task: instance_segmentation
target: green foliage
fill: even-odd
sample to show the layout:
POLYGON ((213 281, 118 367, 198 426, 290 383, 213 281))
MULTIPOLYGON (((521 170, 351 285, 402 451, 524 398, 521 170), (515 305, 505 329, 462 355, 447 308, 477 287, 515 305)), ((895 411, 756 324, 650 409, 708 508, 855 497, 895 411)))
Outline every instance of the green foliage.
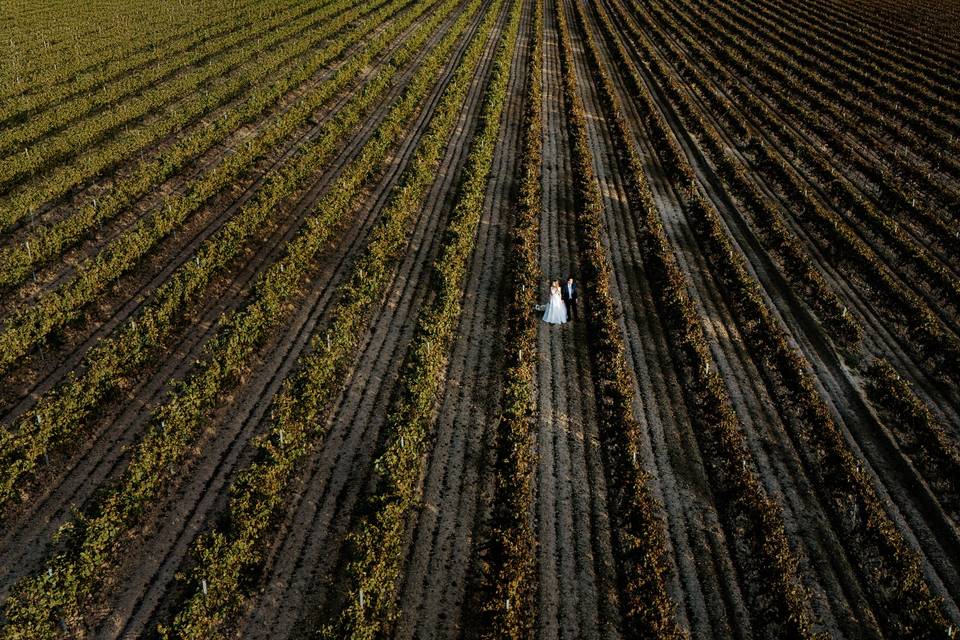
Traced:
MULTIPOLYGON (((178 93, 165 89, 167 85, 195 88, 238 69, 247 58, 260 57, 266 51, 292 38, 296 40, 308 29, 314 28, 328 18, 330 12, 314 5, 292 7, 263 20, 256 11, 246 19, 238 19, 230 30, 219 37, 210 37, 181 56, 171 55, 144 73, 125 76, 121 81, 61 102, 55 108, 41 111, 24 122, 6 128, 0 136, 0 157, 16 156, 14 152, 29 148, 30 173, 37 174, 52 163, 102 139, 106 135, 176 100, 188 92, 178 93), (233 60, 231 66, 223 66, 222 60, 233 60), (110 106, 107 110, 93 111, 103 105, 110 106), (236 57, 238 47, 245 55, 236 57)), ((8 181, 7 174, 0 167, 0 185, 8 181)), ((17 177, 8 180, 15 183, 17 177)))
POLYGON ((248 0, 239 0, 226 10, 221 6, 162 4, 131 0, 104 12, 78 11, 66 13, 54 3, 26 16, 13 17, 13 9, 7 13, 19 25, 7 36, 0 44, 8 50, 0 53, 0 121, 17 120, 35 112, 38 108, 86 91, 155 62, 166 53, 174 54, 193 47, 207 37, 213 37, 244 17, 253 8, 260 19, 266 19, 276 11, 276 5, 248 0))
MULTIPOLYGON (((0 206, 0 229, 7 229, 45 203, 61 196, 124 159, 132 158, 161 137, 178 131, 213 109, 242 95, 253 86, 270 78, 280 64, 288 63, 318 45, 322 39, 336 33, 370 10, 368 5, 338 0, 324 13, 329 16, 341 12, 338 16, 301 38, 295 38, 277 50, 249 61, 242 47, 215 65, 214 75, 223 74, 237 64, 243 63, 239 70, 209 90, 196 90, 196 86, 181 86, 177 95, 185 93, 189 96, 162 117, 153 119, 100 145, 92 145, 67 163, 56 166, 35 179, 24 182, 11 190, 9 195, 0 206)), ((71 137, 65 130, 60 138, 52 137, 39 149, 27 149, 1 163, 5 182, 18 180, 45 167, 49 159, 74 149, 82 149, 97 137, 92 133, 86 134, 81 130, 71 137)), ((145 109, 140 100, 123 108, 127 110, 145 109)), ((171 83, 162 83, 156 90, 166 94, 171 83)), ((347 46, 342 44, 340 52, 347 46)))
MULTIPOLYGON (((0 459, 9 463, 0 468, 0 503, 17 498, 16 486, 23 474, 31 472, 47 451, 69 440, 108 393, 120 387, 158 352, 192 306, 200 302, 208 284, 238 256, 268 220, 273 208, 301 188, 317 166, 335 151, 338 141, 359 125, 362 115, 396 75, 396 66, 388 67, 359 93, 350 108, 341 110, 312 141, 301 147, 293 160, 268 177, 252 199, 198 249, 195 260, 184 263, 156 291, 144 310, 125 324, 115 336, 101 341, 84 358, 84 375, 71 375, 65 383, 40 399, 33 409, 16 423, 14 430, 0 432, 0 459)), ((108 247, 111 256, 77 277, 73 291, 88 300, 152 242, 158 241, 157 234, 172 229, 172 218, 180 217, 222 186, 228 185, 234 175, 273 147, 306 121, 312 112, 335 96, 390 40, 384 37, 345 64, 333 77, 284 114, 282 118, 229 157, 194 187, 201 194, 178 200, 179 207, 158 212, 166 221, 162 230, 143 224, 108 247)), ((54 318, 46 322, 39 314, 45 310, 65 316, 71 304, 55 295, 41 300, 32 312, 36 322, 47 328, 59 324, 54 318)), ((344 34, 345 38, 362 37, 386 17, 412 0, 393 0, 363 21, 357 32, 344 34)), ((0 335, 0 341, 18 338, 15 329, 0 335)), ((400 33, 396 24, 387 34, 400 33)), ((403 26, 409 18, 399 21, 403 26)))
MULTIPOLYGON (((371 499, 371 508, 354 539, 358 557, 351 565, 350 599, 339 625, 338 635, 359 638, 373 638, 387 636, 398 618, 397 593, 405 564, 408 522, 419 506, 420 484, 433 421, 433 409, 441 387, 460 314, 463 288, 480 218, 506 96, 506 91, 519 24, 521 2, 514 1, 494 59, 481 111, 479 127, 472 140, 457 201, 448 226, 443 247, 433 269, 432 285, 436 290, 432 303, 422 310, 401 376, 403 385, 391 408, 386 427, 387 447, 375 464, 379 472, 378 490, 371 499)), ((440 115, 450 128, 460 110, 490 32, 500 12, 500 1, 493 4, 480 30, 482 37, 475 38, 453 83, 457 89, 441 107, 440 115)), ((439 149, 432 163, 439 162, 439 149)))
MULTIPOLYGON (((133 268, 161 241, 211 198, 251 170, 255 162, 301 126, 319 106, 337 94, 338 90, 348 83, 370 58, 359 54, 339 69, 333 81, 326 82, 269 126, 223 159, 216 167, 191 184, 184 195, 173 194, 147 218, 119 236, 98 255, 86 261, 72 278, 57 289, 43 295, 28 308, 19 310, 9 321, 0 335, 0 372, 6 370, 53 331, 78 318, 83 308, 101 294, 108 285, 133 268)), ((288 191, 301 184, 323 157, 333 151, 329 139, 337 134, 331 131, 298 150, 297 162, 289 163, 269 177, 250 203, 246 204, 227 226, 234 229, 218 232, 218 237, 231 233, 247 234, 261 227, 271 207, 276 205, 288 191), (252 210, 259 211, 260 217, 243 214, 252 210)), ((385 8, 366 18, 365 23, 371 28, 383 21, 385 8)))
MULTIPOLYGON (((206 414, 226 384, 243 370, 253 349, 280 323, 318 251, 325 245, 345 208, 359 197, 366 176, 375 171, 406 129, 403 125, 413 117, 467 22, 467 13, 423 65, 361 155, 346 169, 330 192, 318 204, 304 231, 289 245, 286 256, 268 270, 258 283, 254 301, 227 321, 207 350, 204 366, 155 412, 149 433, 138 446, 120 484, 111 488, 95 508, 60 532, 66 547, 48 563, 48 571, 20 582, 7 603, 5 637, 49 637, 56 634, 54 625, 59 615, 73 622, 80 618, 83 605, 101 582, 103 572, 123 545, 125 536, 162 492, 194 445, 206 414)), ((352 122, 380 96, 400 68, 416 54, 433 29, 456 5, 456 0, 449 0, 429 20, 425 20, 363 91, 357 94, 341 111, 343 122, 352 122)), ((299 430, 282 418, 278 428, 286 437, 263 441, 264 450, 290 464, 305 453, 307 428, 317 425, 322 398, 314 388, 309 401, 293 405, 289 396, 278 401, 277 414, 285 417, 296 411, 299 430)), ((234 504, 237 521, 249 527, 265 525, 279 507, 281 493, 268 490, 290 474, 290 467, 266 465, 249 471, 243 481, 256 482, 264 501, 255 501, 241 492, 234 504)), ((336 367, 312 357, 310 384, 319 383, 334 389, 335 370, 342 371, 360 330, 362 309, 353 306, 343 317, 346 331, 331 336, 331 349, 337 350, 336 367)), ((229 547, 222 536, 213 538, 214 547, 204 547, 203 557, 222 559, 216 552, 219 544, 233 563, 249 563, 255 556, 247 550, 247 538, 229 547)), ((423 2, 389 28, 387 36, 399 35, 431 5, 423 2)), ((371 287, 365 295, 366 304, 383 289, 371 287)), ((404 236, 389 237, 393 252, 404 236)), ((389 37, 377 41, 382 47, 392 41, 389 37)), ((356 274, 352 283, 367 286, 356 274)), ((228 574, 238 580, 238 569, 228 574)))
MULTIPOLYGON (((283 96, 312 77, 318 71, 375 27, 375 23, 365 22, 362 28, 342 33, 338 39, 316 50, 323 39, 340 32, 353 20, 367 12, 374 12, 380 5, 372 4, 350 10, 351 3, 337 0, 324 13, 334 14, 349 9, 341 15, 273 53, 259 58, 256 69, 244 74, 242 83, 234 83, 229 91, 211 90, 208 94, 209 100, 230 99, 234 88, 240 90, 242 97, 212 122, 183 135, 155 158, 138 162, 129 174, 118 178, 105 190, 87 199, 63 220, 32 228, 22 243, 0 249, 0 290, 15 286, 27 279, 34 269, 45 265, 94 231, 98 226, 113 219, 138 199, 244 125, 250 123, 277 104, 283 96), (273 81, 262 83, 282 70, 286 72, 273 81)), ((42 188, 32 196, 25 191, 16 196, 9 209, 0 208, 0 220, 6 211, 22 213, 56 195, 42 188)))
MULTIPOLYGON (((458 67, 416 150, 410 165, 406 168, 349 279, 340 287, 329 330, 313 338, 311 354, 303 358, 295 376, 287 380, 274 405, 272 429, 258 442, 261 452, 257 462, 245 470, 232 488, 228 524, 224 531, 200 539, 196 552, 201 561, 189 577, 193 595, 163 634, 168 636, 206 638, 217 634, 220 626, 249 595, 238 579, 261 561, 268 534, 283 504, 283 494, 298 464, 324 435, 323 410, 342 386, 345 373, 353 359, 374 305, 382 296, 406 245, 412 222, 433 179, 446 140, 455 122, 466 87, 465 79, 475 72, 478 56, 468 54, 458 67), (208 586, 206 596, 199 587, 205 581, 208 586)), ((440 43, 420 65, 395 110, 405 118, 412 117, 443 68, 480 4, 477 0, 469 4, 440 43)), ((443 18, 456 6, 458 0, 451 0, 432 16, 435 22, 443 18)), ((484 40, 491 20, 487 18, 484 29, 474 37, 473 43, 484 40)), ((427 21, 425 35, 439 23, 427 21)), ((377 166, 372 155, 370 168, 377 166)))

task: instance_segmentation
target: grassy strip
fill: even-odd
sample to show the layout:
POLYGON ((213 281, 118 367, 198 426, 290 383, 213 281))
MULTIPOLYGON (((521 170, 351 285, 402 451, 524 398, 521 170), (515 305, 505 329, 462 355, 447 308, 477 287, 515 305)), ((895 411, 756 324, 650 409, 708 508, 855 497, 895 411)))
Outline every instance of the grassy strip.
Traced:
MULTIPOLYGON (((572 158, 578 237, 581 255, 591 358, 595 375, 600 438, 604 454, 615 562, 617 566, 618 586, 623 635, 632 638, 661 638, 678 639, 686 636, 676 622, 675 606, 669 596, 666 583, 671 567, 665 555, 666 544, 664 526, 660 513, 662 509, 650 491, 650 478, 638 462, 640 426, 633 415, 634 387, 627 370, 624 345, 609 284, 609 264, 602 238, 603 206, 588 139, 586 115, 578 89, 570 34, 564 10, 557 1, 555 8, 559 34, 567 126, 573 143, 572 158)), ((588 50, 595 56, 591 35, 585 31, 588 50)), ((605 74, 600 82, 605 91, 611 88, 605 74)), ((582 22, 581 4, 574 2, 578 17, 582 22)))
MULTIPOLYGON (((740 541, 733 548, 740 580, 751 603, 751 619, 759 635, 768 637, 813 638, 809 600, 799 576, 798 561, 788 542, 780 509, 767 495, 753 466, 752 457, 720 373, 710 371, 713 364, 703 326, 687 290, 687 280, 678 265, 658 212, 632 135, 623 117, 621 104, 595 52, 592 66, 602 79, 605 108, 611 113, 617 137, 629 168, 627 185, 631 208, 643 213, 645 255, 650 256, 646 272, 668 332, 668 337, 687 383, 685 389, 689 408, 702 428, 697 434, 705 463, 713 482, 718 509, 728 539, 740 541)), ((596 11, 606 39, 614 53, 614 61, 623 71, 641 117, 648 123, 666 126, 657 112, 622 42, 617 36, 604 9, 596 4, 596 11)), ((675 162, 677 150, 660 136, 655 134, 653 141, 659 155, 672 155, 675 162)), ((588 34, 589 49, 594 53, 596 48, 588 34)), ((691 190, 683 183, 683 194, 691 194, 691 190)))
MULTIPOLYGON (((302 149, 300 155, 270 178, 251 200, 220 230, 201 245, 194 261, 182 264, 156 291, 150 303, 136 317, 129 319, 116 335, 100 342, 85 355, 82 376, 71 375, 65 383, 41 398, 33 409, 17 421, 15 430, 0 433, 0 486, 0 504, 17 498, 16 486, 23 475, 33 471, 43 454, 75 435, 87 417, 110 392, 120 387, 153 358, 192 307, 201 301, 203 293, 215 275, 223 271, 263 227, 274 207, 301 187, 319 164, 331 156, 340 140, 355 129, 364 114, 395 77, 397 64, 386 65, 324 128, 317 138, 302 149)), ((334 96, 347 81, 405 29, 422 10, 422 6, 389 28, 384 38, 378 39, 317 94, 320 98, 334 96)), ((394 0, 373 18, 379 22, 411 0, 394 0)), ((403 56, 412 55, 405 49, 403 56)))
MULTIPOLYGON (((335 633, 339 637, 372 638, 389 635, 400 615, 397 596, 405 567, 407 528, 420 503, 420 478, 424 470, 436 402, 440 394, 456 327, 460 316, 463 289, 481 215, 494 152, 499 132, 521 12, 521 2, 515 0, 494 59, 481 113, 479 127, 474 135, 464 169, 465 173, 440 254, 433 267, 432 285, 437 290, 433 301, 421 311, 412 343, 407 352, 401 378, 403 385, 392 403, 385 429, 387 447, 375 464, 378 471, 377 485, 365 516, 352 536, 357 556, 350 566, 349 599, 335 633)), ((485 43, 477 40, 474 54, 479 57, 485 43)), ((460 80, 467 86, 474 78, 465 74, 460 80)), ((499 4, 491 16, 499 14, 499 4)))
MULTIPOLYGON (((137 448, 121 482, 110 489, 93 508, 59 532, 67 547, 48 563, 48 570, 21 583, 7 605, 7 618, 10 623, 3 637, 27 637, 48 632, 56 614, 68 612, 71 618, 79 618, 84 600, 97 590, 104 572, 123 544, 124 539, 175 476, 198 438, 205 416, 228 381, 236 378, 244 369, 252 352, 289 312, 289 305, 318 250, 330 238, 342 209, 357 197, 364 176, 375 168, 371 159, 354 163, 357 170, 345 182, 346 187, 332 192, 304 231, 291 244, 285 258, 270 269, 260 281, 256 299, 228 322, 208 349, 203 368, 179 388, 172 398, 153 413, 151 430, 137 448)), ((408 42, 406 55, 414 55, 439 21, 457 4, 452 0, 421 26, 420 38, 408 42)), ((400 104, 410 103, 403 118, 410 119, 430 82, 425 81, 400 104)), ((393 119, 383 128, 387 148, 403 133, 400 123, 393 119)), ((432 67, 441 66, 460 32, 450 34, 446 44, 432 54, 437 61, 432 67)), ((432 69, 426 73, 433 80, 438 72, 432 69)), ((370 145, 374 152, 380 146, 379 141, 370 145)))
MULTIPOLYGON (((491 9, 475 36, 414 154, 411 164, 406 168, 348 281, 340 286, 327 333, 313 337, 310 354, 301 357, 297 372, 286 380, 274 406, 273 423, 269 432, 258 439, 259 453, 255 463, 241 474, 231 490, 229 513, 222 527, 199 538, 195 554, 199 561, 190 575, 190 597, 168 628, 161 629, 163 637, 205 638, 218 635, 221 627, 251 595, 249 578, 263 560, 268 535, 285 505, 285 491, 300 461, 313 450, 325 431, 324 409, 342 386, 375 304, 381 297, 406 246, 412 222, 419 211, 438 166, 445 141, 451 133, 464 98, 467 79, 474 74, 478 61, 475 44, 485 42, 497 14, 491 9)), ((420 68, 423 75, 435 81, 450 56, 455 42, 479 8, 479 0, 473 0, 437 52, 420 68)))
POLYGON ((645 91, 642 96, 653 141, 659 149, 670 178, 679 185, 692 228, 701 245, 727 301, 739 320, 739 327, 750 346, 759 368, 768 378, 768 387, 781 406, 779 410, 836 530, 840 533, 851 556, 863 567, 866 590, 877 605, 874 609, 888 628, 910 637, 940 637, 947 631, 947 620, 924 579, 917 553, 907 545, 879 499, 871 482, 854 457, 807 370, 807 361, 789 344, 787 332, 766 305, 758 283, 747 272, 743 256, 735 250, 715 209, 709 205, 699 190, 698 181, 681 150, 669 132, 669 127, 645 91))
POLYGON ((495 482, 489 522, 484 523, 485 533, 480 564, 480 604, 478 614, 482 638, 533 639, 537 591, 536 552, 537 543, 533 519, 533 487, 537 465, 534 451, 535 407, 534 385, 537 321, 531 310, 537 302, 536 292, 543 275, 538 264, 541 200, 542 143, 543 1, 536 0, 531 30, 522 141, 522 158, 518 203, 515 211, 508 257, 508 288, 512 293, 505 326, 505 359, 503 404, 496 426, 495 482))
MULTIPOLYGON (((185 195, 173 194, 150 216, 119 236, 98 255, 85 261, 73 277, 57 289, 44 294, 28 308, 18 310, 0 333, 0 372, 5 371, 53 332, 80 317, 85 306, 99 297, 111 284, 136 266, 164 239, 210 199, 253 168, 256 160, 268 153, 305 123, 315 111, 350 83, 386 42, 376 41, 365 53, 353 57, 339 69, 332 79, 322 84, 294 107, 223 159, 220 164, 191 184, 185 195)), ((260 187, 252 200, 233 219, 254 206, 266 214, 267 200, 272 205, 278 202, 277 194, 288 193, 306 179, 310 173, 333 149, 330 139, 325 139, 323 145, 312 142, 300 148, 294 162, 288 162, 269 176, 265 185, 260 187)), ((382 7, 365 19, 362 29, 369 33, 393 11, 382 7)))

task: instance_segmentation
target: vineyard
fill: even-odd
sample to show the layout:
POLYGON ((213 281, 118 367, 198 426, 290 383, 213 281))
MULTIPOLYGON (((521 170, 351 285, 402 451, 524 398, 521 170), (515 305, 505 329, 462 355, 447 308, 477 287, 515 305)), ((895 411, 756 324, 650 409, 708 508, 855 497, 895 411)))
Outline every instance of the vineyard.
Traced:
POLYGON ((4 0, 0 28, 0 640, 71 638, 315 638, 850 639, 960 639, 960 5, 943 0, 465 0, 90 0, 4 0), (579 318, 560 326, 540 321, 550 282, 570 276, 579 285, 579 318))

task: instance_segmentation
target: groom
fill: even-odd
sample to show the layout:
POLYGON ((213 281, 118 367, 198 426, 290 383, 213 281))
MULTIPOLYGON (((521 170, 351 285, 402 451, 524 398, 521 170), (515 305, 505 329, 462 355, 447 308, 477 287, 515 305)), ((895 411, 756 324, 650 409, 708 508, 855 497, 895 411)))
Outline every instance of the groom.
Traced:
POLYGON ((570 276, 565 283, 561 284, 561 292, 562 298, 567 308, 569 319, 574 320, 578 319, 577 306, 577 298, 578 296, 577 287, 572 276, 570 276))

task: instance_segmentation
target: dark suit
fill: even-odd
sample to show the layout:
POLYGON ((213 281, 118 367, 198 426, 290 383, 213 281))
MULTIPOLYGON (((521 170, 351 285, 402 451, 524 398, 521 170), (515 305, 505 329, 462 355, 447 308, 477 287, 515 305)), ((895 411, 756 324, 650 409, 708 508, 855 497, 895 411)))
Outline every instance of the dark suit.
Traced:
POLYGON ((576 282, 563 282, 561 285, 561 292, 562 298, 567 308, 569 319, 573 320, 578 318, 577 307, 578 292, 576 282))

